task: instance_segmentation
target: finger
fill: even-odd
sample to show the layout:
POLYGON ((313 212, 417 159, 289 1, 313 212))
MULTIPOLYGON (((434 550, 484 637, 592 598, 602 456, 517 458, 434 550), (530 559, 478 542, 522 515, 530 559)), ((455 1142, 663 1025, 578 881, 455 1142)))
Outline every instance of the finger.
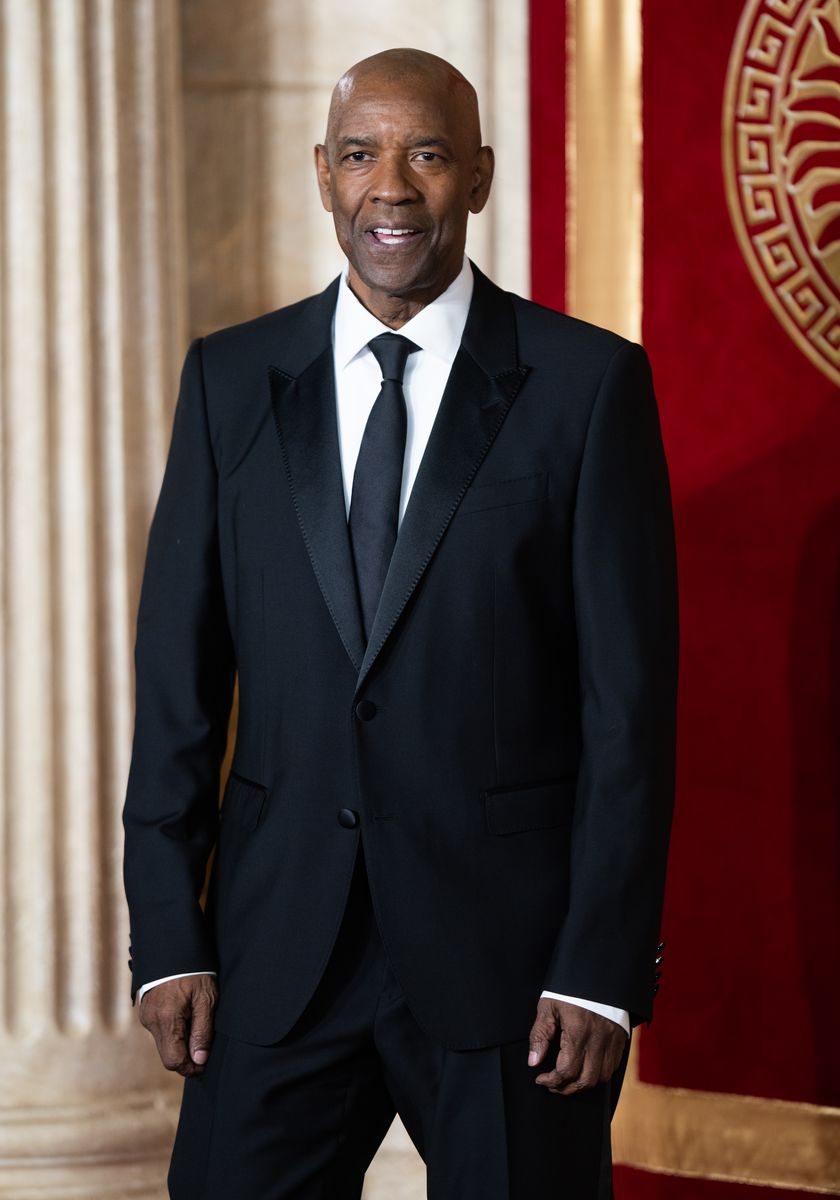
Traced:
POLYGON ((554 1071, 536 1079, 550 1092, 564 1096, 572 1096, 588 1090, 601 1082, 598 1073, 598 1069, 590 1058, 589 1054, 585 1054, 581 1063, 580 1070, 574 1078, 570 1078, 566 1075, 554 1071))
POLYGON ((585 1038, 572 1038, 565 1028, 561 1033, 561 1040, 553 1069, 537 1077, 535 1081, 555 1089, 575 1082, 583 1069, 587 1042, 585 1038))
POLYGON ((191 1059, 195 1064, 203 1066, 207 1061, 213 1038, 213 1015, 214 1005, 212 992, 202 992, 194 999, 189 1039, 189 1052, 191 1059))
POLYGON ((182 1016, 178 1015, 159 1022, 152 1030, 160 1058, 167 1070, 183 1073, 183 1069, 190 1061, 187 1049, 186 1030, 186 1022, 182 1016))
POLYGON ((550 1008, 543 1010, 538 1010, 538 1015, 529 1034, 529 1043, 528 1066, 536 1066, 541 1062, 547 1053, 549 1045, 557 1030, 557 1020, 550 1008))
POLYGON ((615 1054, 614 1043, 612 1039, 606 1044, 595 1036, 587 1041, 584 1048, 583 1060, 578 1073, 571 1075, 566 1072, 570 1069, 574 1073, 574 1067, 568 1068, 564 1066, 559 1069, 537 1078, 548 1090, 560 1095, 569 1096, 588 1090, 608 1081, 614 1071, 615 1054))
POLYGON ((604 1061, 602 1069, 602 1080, 606 1081, 614 1075, 621 1063, 626 1047, 627 1039, 626 1035, 622 1035, 623 1041, 616 1040, 611 1043, 604 1057, 604 1061))
POLYGON ((603 1081, 603 1076, 606 1046, 601 1042, 597 1042, 590 1047, 586 1055, 584 1066, 575 1083, 578 1090, 587 1090, 594 1087, 603 1081))

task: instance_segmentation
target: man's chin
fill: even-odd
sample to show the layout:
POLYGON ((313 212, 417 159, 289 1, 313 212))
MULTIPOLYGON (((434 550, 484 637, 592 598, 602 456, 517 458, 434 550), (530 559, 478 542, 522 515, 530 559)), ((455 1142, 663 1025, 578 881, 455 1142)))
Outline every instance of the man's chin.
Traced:
POLYGON ((362 264, 353 264, 356 276, 367 289, 397 298, 407 298, 416 292, 425 290, 431 282, 423 272, 406 269, 406 264, 389 264, 385 266, 377 265, 373 267, 366 263, 362 264))
POLYGON ((450 281, 443 276, 439 262, 434 270, 429 269, 426 263, 396 262, 385 264, 358 259, 350 262, 352 270, 350 281, 352 287, 354 275, 367 290, 396 299, 408 300, 416 296, 426 303, 444 291, 450 281))

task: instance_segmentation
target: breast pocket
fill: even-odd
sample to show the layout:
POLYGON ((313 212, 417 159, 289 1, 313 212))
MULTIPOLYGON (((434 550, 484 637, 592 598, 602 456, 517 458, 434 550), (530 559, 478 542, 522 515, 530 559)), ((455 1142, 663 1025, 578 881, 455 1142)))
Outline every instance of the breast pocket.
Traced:
POLYGON ((489 509, 537 501, 545 498, 548 493, 548 474, 545 470, 498 480, 491 480, 470 486, 461 501, 457 511, 456 516, 489 509))

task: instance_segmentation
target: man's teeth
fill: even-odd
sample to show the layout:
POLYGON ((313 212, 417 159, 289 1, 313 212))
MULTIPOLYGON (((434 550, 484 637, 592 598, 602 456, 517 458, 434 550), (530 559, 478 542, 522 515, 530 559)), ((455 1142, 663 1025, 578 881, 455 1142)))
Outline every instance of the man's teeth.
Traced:
POLYGON ((374 229, 373 232, 378 239, 383 240, 387 243, 394 243, 407 236, 413 235, 416 231, 412 229, 392 229, 380 227, 374 229))

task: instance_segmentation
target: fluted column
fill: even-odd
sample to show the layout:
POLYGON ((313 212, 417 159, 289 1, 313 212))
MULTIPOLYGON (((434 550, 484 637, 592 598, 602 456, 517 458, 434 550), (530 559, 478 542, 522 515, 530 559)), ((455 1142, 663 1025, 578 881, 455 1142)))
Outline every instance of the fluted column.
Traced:
POLYGON ((147 526, 161 474, 185 332, 177 0, 0 0, 0 399, 0 695, 0 921, 0 1196, 160 1197, 181 1081, 164 1073, 129 1001, 128 926, 121 881, 121 809, 130 749, 133 623, 147 526))

